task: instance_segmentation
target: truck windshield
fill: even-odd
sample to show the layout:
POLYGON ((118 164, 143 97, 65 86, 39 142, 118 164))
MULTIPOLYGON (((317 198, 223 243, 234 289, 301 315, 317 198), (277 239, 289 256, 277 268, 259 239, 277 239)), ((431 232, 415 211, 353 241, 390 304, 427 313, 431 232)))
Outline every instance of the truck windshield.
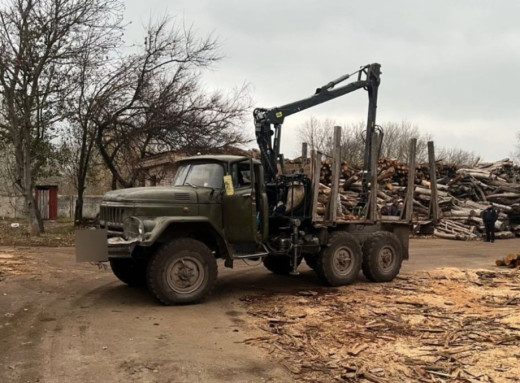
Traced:
POLYGON ((212 163, 207 163, 203 164, 191 164, 181 165, 177 171, 173 184, 176 186, 183 185, 187 185, 197 187, 206 187, 216 189, 221 189, 223 184, 223 177, 224 173, 223 168, 220 164, 212 163))

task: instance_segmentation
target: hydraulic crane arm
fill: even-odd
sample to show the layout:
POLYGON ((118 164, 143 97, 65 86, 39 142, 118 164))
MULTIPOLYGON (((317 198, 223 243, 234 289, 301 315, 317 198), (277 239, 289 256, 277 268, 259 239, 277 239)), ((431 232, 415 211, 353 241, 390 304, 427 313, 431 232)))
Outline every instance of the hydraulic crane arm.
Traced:
POLYGON ((348 74, 330 82, 316 90, 315 94, 310 97, 278 107, 268 109, 260 108, 254 109, 255 128, 256 136, 265 170, 265 177, 267 182, 273 181, 277 174, 277 163, 280 157, 281 127, 286 117, 312 107, 331 100, 362 88, 368 90, 369 100, 369 109, 368 113, 365 158, 365 168, 369 162, 370 144, 374 130, 377 102, 377 93, 380 82, 380 64, 374 63, 365 66, 352 74, 348 74), (357 80, 341 87, 333 88, 338 84, 346 80, 356 73, 358 74, 357 80))

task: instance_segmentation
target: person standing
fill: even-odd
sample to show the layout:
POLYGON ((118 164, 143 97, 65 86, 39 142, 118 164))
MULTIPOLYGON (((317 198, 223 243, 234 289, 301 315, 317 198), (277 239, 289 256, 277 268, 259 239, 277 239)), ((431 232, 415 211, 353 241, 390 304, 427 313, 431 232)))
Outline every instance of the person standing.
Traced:
POLYGON ((494 242, 495 238, 495 223, 498 218, 498 211, 494 208, 492 204, 489 204, 487 208, 482 212, 482 218, 484 223, 486 235, 485 242, 494 242))

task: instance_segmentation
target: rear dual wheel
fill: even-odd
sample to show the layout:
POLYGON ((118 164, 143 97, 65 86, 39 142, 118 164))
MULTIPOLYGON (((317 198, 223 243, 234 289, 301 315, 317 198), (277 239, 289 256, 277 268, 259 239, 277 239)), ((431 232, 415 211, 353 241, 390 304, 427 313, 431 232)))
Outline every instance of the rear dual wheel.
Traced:
POLYGON ((332 286, 339 286, 353 283, 356 279, 361 268, 367 280, 374 282, 390 282, 399 274, 403 258, 403 250, 401 242, 394 233, 383 231, 376 232, 365 241, 362 248, 354 236, 345 232, 338 231, 331 234, 328 245, 322 249, 318 257, 310 262, 320 278, 326 284, 332 286))
POLYGON ((338 286, 347 285, 355 282, 361 269, 362 257, 361 246, 354 236, 346 232, 336 231, 331 234, 328 245, 323 248, 316 260, 315 271, 324 284, 331 286, 338 286))
POLYGON ((363 256, 362 269, 365 276, 369 281, 376 282, 388 282, 393 280, 399 273, 401 267, 403 256, 403 251, 402 246, 398 238, 391 232, 380 231, 375 233, 363 243, 363 256))

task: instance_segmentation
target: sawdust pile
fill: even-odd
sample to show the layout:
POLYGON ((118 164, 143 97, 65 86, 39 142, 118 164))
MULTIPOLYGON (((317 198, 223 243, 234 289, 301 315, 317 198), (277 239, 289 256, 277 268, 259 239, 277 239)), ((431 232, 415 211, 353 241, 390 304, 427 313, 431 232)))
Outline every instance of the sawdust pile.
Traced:
POLYGON ((248 339, 247 343, 265 348, 294 374, 295 382, 506 382, 520 381, 520 273, 516 270, 491 272, 487 271, 445 269, 402 276, 389 284, 358 284, 338 289, 319 289, 292 294, 248 296, 244 298, 248 313, 254 317, 257 325, 266 334, 259 337, 248 339))

